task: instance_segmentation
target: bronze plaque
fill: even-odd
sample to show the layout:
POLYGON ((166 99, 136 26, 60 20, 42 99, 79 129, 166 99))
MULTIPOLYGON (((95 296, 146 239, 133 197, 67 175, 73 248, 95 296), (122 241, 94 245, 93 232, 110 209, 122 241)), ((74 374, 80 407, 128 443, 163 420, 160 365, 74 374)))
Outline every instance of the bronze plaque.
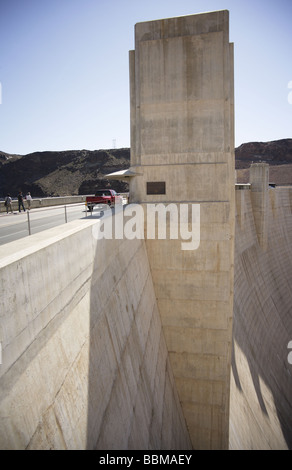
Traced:
POLYGON ((151 195, 166 194, 165 183, 166 182, 147 182, 147 195, 151 195))

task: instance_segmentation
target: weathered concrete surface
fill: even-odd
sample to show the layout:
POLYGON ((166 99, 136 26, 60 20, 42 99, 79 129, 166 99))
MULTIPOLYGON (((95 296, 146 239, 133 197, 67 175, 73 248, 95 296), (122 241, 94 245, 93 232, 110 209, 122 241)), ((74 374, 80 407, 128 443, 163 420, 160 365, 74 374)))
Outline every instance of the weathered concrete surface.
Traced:
POLYGON ((200 244, 198 250, 182 251, 181 240, 147 240, 146 244, 156 297, 178 391, 194 449, 220 449, 228 447, 229 399, 229 384, 231 360, 231 342, 233 299, 234 200, 233 78, 233 45, 229 43, 229 19, 228 10, 203 14, 141 23, 135 27, 135 50, 130 53, 131 107, 131 167, 138 175, 130 180, 130 201, 142 204, 156 203, 173 204, 187 203, 200 205, 200 244), (148 183, 165 182, 165 194, 149 194, 146 187, 148 183))
POLYGON ((258 242, 261 248, 265 251, 268 247, 268 232, 269 228, 268 224, 269 216, 268 202, 269 188, 269 165, 265 163, 253 163, 250 168, 251 199, 252 205, 253 215, 256 231, 258 242))
POLYGON ((187 449, 191 446, 176 390, 154 294, 144 240, 96 240, 93 232, 100 222, 93 220, 75 221, 0 248, 1 295, 0 300, 0 338, 2 349, 2 363, 0 367, 0 449, 187 449))
POLYGON ((234 345, 232 365, 230 422, 230 449, 292 449, 292 366, 288 361, 289 350, 287 347, 292 338, 292 198, 292 188, 277 188, 268 190, 266 177, 267 167, 263 164, 255 169, 259 178, 253 179, 255 186, 254 191, 248 189, 236 191, 236 205, 237 209, 235 247, 235 282, 233 339, 234 345))

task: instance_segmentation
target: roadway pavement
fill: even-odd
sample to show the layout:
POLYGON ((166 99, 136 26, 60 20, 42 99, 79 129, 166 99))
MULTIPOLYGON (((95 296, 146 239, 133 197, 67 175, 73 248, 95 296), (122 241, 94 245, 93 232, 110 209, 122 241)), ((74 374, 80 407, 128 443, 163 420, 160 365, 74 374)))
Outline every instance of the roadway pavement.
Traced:
MULTIPOLYGON (((14 211, 14 213, 0 213, 0 245, 6 244, 24 237, 29 236, 28 221, 27 211, 21 213, 14 211)), ((29 212, 30 225, 32 234, 66 223, 65 218, 65 211, 64 206, 55 206, 39 209, 31 209, 29 212)), ((69 206, 66 206, 67 222, 78 219, 84 218, 89 212, 86 213, 86 208, 84 204, 73 204, 69 206)))

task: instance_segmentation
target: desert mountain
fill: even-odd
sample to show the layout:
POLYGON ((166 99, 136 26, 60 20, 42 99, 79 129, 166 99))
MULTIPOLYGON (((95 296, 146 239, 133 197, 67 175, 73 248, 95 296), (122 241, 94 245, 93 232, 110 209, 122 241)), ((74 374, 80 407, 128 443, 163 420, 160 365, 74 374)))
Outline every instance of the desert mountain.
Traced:
MULTIPOLYGON (((15 197, 20 189, 24 192, 30 191, 34 197, 57 196, 67 195, 90 194, 94 193, 96 189, 103 187, 111 187, 119 192, 123 192, 128 190, 127 184, 121 181, 110 181, 105 178, 105 174, 128 168, 130 164, 130 148, 102 150, 78 150, 47 152, 37 152, 25 155, 16 155, 0 152, 0 197, 4 197, 8 192, 15 197)), ((248 182, 250 163, 264 161, 270 164, 270 181, 279 184, 292 184, 292 138, 268 142, 252 142, 243 144, 235 149, 237 176, 237 182, 248 182)))
POLYGON ((109 181, 104 178, 106 174, 123 169, 128 168, 130 164, 130 149, 114 149, 112 150, 101 150, 91 151, 87 150, 44 152, 37 152, 21 156, 4 154, 6 153, 0 151, 0 197, 3 197, 8 192, 15 197, 20 189, 24 192, 30 191, 34 197, 56 196, 86 194, 93 194, 97 188, 110 186, 120 192, 128 190, 126 183, 118 181, 109 181))
POLYGON ((292 184, 292 139, 283 139, 281 140, 266 142, 252 142, 243 144, 235 149, 235 155, 237 175, 237 182, 244 183, 249 182, 249 168, 251 163, 264 162, 268 163, 270 167, 269 173, 270 181, 279 185, 284 184, 292 184))

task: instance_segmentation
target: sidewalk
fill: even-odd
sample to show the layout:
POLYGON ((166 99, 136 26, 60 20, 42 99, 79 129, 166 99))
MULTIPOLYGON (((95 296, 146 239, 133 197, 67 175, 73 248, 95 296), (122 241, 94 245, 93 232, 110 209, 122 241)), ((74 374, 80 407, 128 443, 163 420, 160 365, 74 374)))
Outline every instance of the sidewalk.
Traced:
POLYGON ((19 213, 18 211, 16 212, 17 211, 13 211, 13 213, 9 212, 8 213, 4 212, 0 213, 0 217, 3 217, 9 215, 15 215, 19 213))

